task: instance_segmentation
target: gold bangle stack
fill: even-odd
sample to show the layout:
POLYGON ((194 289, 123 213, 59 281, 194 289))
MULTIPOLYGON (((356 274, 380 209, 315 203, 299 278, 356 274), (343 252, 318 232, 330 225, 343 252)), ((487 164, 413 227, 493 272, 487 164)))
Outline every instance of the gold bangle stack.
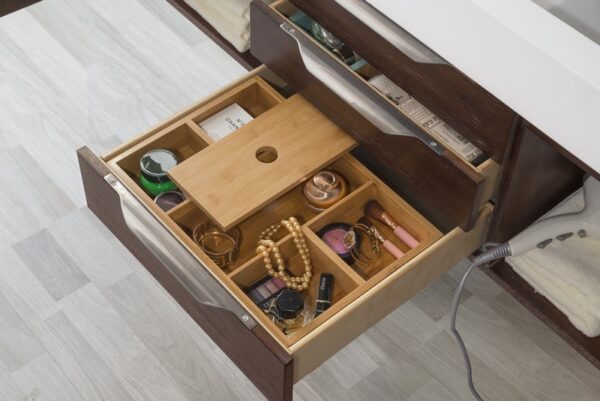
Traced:
POLYGON ((370 228, 362 224, 358 223, 352 226, 352 232, 357 233, 355 232, 359 231, 364 233, 369 241, 371 249, 371 257, 367 256, 364 252, 357 248, 356 243, 351 248, 351 253, 353 257, 359 264, 366 265, 371 264, 375 262, 379 259, 380 255, 380 247, 379 242, 370 228))
POLYGON ((197 225, 193 230, 192 235, 193 239, 202 249, 220 268, 225 269, 229 268, 237 259, 239 255, 240 246, 242 239, 242 234, 239 228, 237 227, 225 232, 210 222, 197 225))
POLYGON ((260 234, 256 253, 262 255, 268 274, 274 277, 278 277, 285 281, 287 287, 301 291, 308 288, 312 277, 312 262, 308 246, 300 225, 296 218, 291 217, 287 220, 283 220, 279 223, 274 224, 260 234), (272 236, 279 231, 282 226, 286 228, 292 236, 299 254, 304 262, 305 272, 300 276, 289 276, 285 269, 285 263, 280 252, 279 248, 272 239, 272 236), (273 254, 277 267, 275 271, 271 258, 271 254, 273 254))

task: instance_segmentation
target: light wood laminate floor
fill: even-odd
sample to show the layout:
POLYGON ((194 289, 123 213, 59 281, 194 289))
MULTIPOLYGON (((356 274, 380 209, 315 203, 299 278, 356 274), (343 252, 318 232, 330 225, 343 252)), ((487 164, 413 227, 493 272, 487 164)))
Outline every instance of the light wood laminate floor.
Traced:
MULTIPOLYGON (((0 156, 3 160, 0 177, 0 400, 112 401, 263 400, 262 396, 86 207, 74 151, 85 143, 98 153, 105 152, 241 75, 245 71, 163 0, 45 0, 38 5, 0 19, 0 156)), ((363 400, 458 401, 469 400, 460 353, 448 330, 448 313, 453 290, 466 265, 461 264, 410 302, 406 303, 296 386, 296 400, 363 400)), ((479 271, 469 283, 458 321, 472 353, 477 383, 486 400, 592 401, 600 399, 600 373, 479 271)))

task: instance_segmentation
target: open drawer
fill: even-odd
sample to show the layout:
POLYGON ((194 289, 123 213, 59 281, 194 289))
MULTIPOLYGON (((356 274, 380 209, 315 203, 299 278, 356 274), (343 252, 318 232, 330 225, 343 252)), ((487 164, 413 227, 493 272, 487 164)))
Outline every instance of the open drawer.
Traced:
POLYGON ((467 229, 473 226, 481 206, 493 197, 501 167, 487 155, 486 160, 475 166, 433 134, 412 116, 403 111, 368 82, 368 77, 379 73, 373 65, 357 62, 351 68, 313 38, 297 17, 300 10, 287 0, 279 0, 269 5, 259 0, 252 2, 252 53, 361 144, 355 155, 397 192, 414 204, 436 224, 445 228, 460 226, 467 229))
MULTIPOLYGON (((362 333, 479 247, 483 242, 492 208, 487 203, 477 210, 477 217, 470 232, 460 228, 440 229, 382 181, 348 152, 356 142, 297 93, 286 100, 258 75, 266 71, 259 68, 236 82, 128 143, 100 158, 85 147, 78 152, 88 206, 133 253, 191 316, 270 400, 291 400, 293 385, 362 333), (272 191, 267 187, 259 200, 239 192, 234 203, 241 204, 234 219, 219 209, 220 203, 207 205, 214 197, 203 198, 174 172, 184 187, 180 188, 192 198, 164 212, 142 188, 139 180, 141 155, 152 149, 163 148, 176 154, 181 167, 187 166, 196 169, 217 149, 230 149, 229 142, 252 144, 253 137, 268 137, 272 129, 282 138, 293 130, 303 128, 318 132, 321 138, 338 138, 338 145, 329 147, 323 142, 320 146, 329 157, 311 158, 292 172, 284 168, 290 160, 270 161, 271 170, 290 178, 286 186, 274 179, 272 191), (258 236, 272 224, 292 216, 299 220, 312 260, 313 277, 310 286, 302 292, 307 310, 314 310, 320 273, 331 273, 335 279, 331 307, 292 332, 284 332, 255 303, 248 293, 251 286, 268 275, 262 258, 256 251, 258 236), (355 223, 363 214, 365 203, 376 199, 419 243, 413 249, 397 238, 388 227, 376 221, 375 225, 404 255, 395 257, 382 249, 379 259, 370 265, 347 264, 317 235, 322 228, 333 222, 355 223), (240 230, 242 238, 237 258, 227 266, 219 267, 194 240, 194 228, 209 221, 222 226, 232 223, 240 230), (313 211, 304 201, 301 185, 316 168, 338 172, 347 179, 348 194, 323 212, 313 211), (216 142, 197 123, 237 102, 254 119, 229 136, 216 142)), ((305 268, 290 234, 275 239, 291 274, 300 274, 305 268)), ((247 160, 258 158, 261 154, 248 147, 247 160)), ((283 149, 279 149, 279 158, 292 157, 283 149)), ((195 179, 205 180, 199 173, 195 179)))
POLYGON ((337 37, 372 63, 375 67, 425 105, 476 145, 497 162, 502 162, 516 114, 507 106, 396 24, 363 0, 290 0, 297 6, 314 18, 337 37))

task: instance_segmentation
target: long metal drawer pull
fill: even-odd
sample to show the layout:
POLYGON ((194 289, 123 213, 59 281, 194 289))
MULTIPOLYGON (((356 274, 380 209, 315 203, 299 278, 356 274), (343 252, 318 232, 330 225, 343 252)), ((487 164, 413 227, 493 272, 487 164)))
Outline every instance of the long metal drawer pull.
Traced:
POLYGON ((444 59, 408 32, 396 24, 364 0, 334 0, 338 4, 375 31, 391 44, 414 61, 419 63, 440 64, 449 64, 444 59))
POLYGON ((113 174, 108 174, 104 178, 119 195, 123 216, 128 228, 201 304, 207 305, 224 309, 233 313, 250 329, 256 326, 256 322, 246 311, 209 272, 206 267, 191 254, 125 187, 113 174))
POLYGON ((428 135, 408 119, 403 117, 397 108, 357 76, 349 69, 343 66, 337 71, 331 66, 322 57, 328 56, 317 44, 312 42, 300 29, 287 22, 279 26, 283 30, 297 42, 302 60, 308 71, 317 79, 353 108, 360 114, 385 134, 414 137, 419 139, 438 154, 443 154, 445 149, 440 143, 428 135), (319 56, 320 52, 325 56, 319 56))

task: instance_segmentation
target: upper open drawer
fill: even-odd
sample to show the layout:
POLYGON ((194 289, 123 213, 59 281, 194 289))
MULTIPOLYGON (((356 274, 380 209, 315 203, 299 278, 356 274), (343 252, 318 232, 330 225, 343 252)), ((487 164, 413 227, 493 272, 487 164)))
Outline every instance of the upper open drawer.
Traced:
POLYGON ((516 114, 512 110, 480 86, 444 60, 404 30, 363 0, 290 0, 294 4, 316 20, 334 35, 367 60, 380 71, 434 112, 497 162, 501 164, 516 114))
POLYGON ((489 158, 474 164, 453 148, 437 137, 430 126, 409 110, 401 108, 368 83, 369 78, 377 75, 379 71, 363 59, 349 66, 310 36, 310 24, 298 9, 287 0, 281 0, 269 5, 257 0, 252 5, 252 50, 255 55, 302 94, 307 99, 358 141, 360 145, 355 154, 397 192, 414 204, 436 224, 445 228, 459 226, 471 228, 482 205, 493 196, 500 170, 499 165, 489 158))

